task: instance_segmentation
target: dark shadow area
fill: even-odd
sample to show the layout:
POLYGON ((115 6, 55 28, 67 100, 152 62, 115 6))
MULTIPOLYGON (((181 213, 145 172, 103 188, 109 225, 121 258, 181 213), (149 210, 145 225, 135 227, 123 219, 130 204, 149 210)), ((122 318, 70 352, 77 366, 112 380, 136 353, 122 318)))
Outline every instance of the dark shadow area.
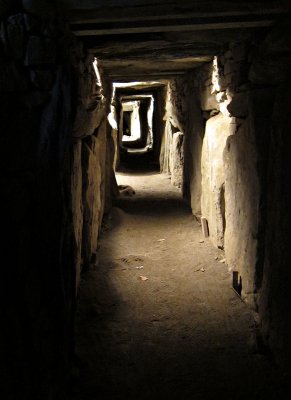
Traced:
POLYGON ((129 174, 138 174, 146 172, 151 172, 156 173, 159 169, 159 163, 155 159, 153 152, 149 150, 149 152, 142 154, 134 154, 123 152, 121 152, 120 157, 120 165, 117 172, 121 172, 129 174))

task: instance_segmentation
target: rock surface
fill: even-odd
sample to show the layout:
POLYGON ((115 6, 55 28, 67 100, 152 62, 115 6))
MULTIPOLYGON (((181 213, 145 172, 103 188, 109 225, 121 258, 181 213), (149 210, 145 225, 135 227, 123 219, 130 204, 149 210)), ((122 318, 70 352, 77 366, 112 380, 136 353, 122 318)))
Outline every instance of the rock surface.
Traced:
POLYGON ((171 156, 172 160, 171 173, 171 183, 175 186, 181 188, 183 184, 183 177, 184 155, 184 137, 183 133, 179 132, 175 132, 173 136, 172 150, 172 154, 171 156))
POLYGON ((201 208, 202 215, 207 219, 209 228, 210 237, 214 245, 223 249, 224 245, 225 218, 226 220, 225 211, 224 186, 225 182, 225 172, 223 162, 223 153, 226 146, 227 140, 230 134, 230 119, 221 113, 208 120, 206 124, 205 135, 203 142, 201 162, 202 185, 201 208))

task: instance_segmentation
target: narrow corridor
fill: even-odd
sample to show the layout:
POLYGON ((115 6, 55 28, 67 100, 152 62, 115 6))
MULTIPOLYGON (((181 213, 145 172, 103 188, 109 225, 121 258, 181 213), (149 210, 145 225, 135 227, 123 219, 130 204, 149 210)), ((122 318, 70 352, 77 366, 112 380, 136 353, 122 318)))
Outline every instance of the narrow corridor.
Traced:
POLYGON ((271 370, 267 356, 256 352, 254 315, 231 288, 231 276, 223 260, 223 253, 202 236, 201 228, 183 202, 178 189, 171 186, 167 175, 148 171, 128 175, 124 173, 116 174, 119 185, 131 185, 137 194, 120 198, 103 228, 98 262, 82 278, 79 297, 76 327, 76 347, 77 363, 73 391, 73 400, 161 399, 212 399, 216 398, 233 399, 280 399, 279 387, 283 377, 271 370))
POLYGON ((291 206, 291 95, 291 0, 157 0, 0 0, 0 95, 2 240, 0 290, 0 400, 212 400, 220 397, 225 400, 291 400, 291 206), (208 226, 209 238, 203 236, 200 222, 208 226))

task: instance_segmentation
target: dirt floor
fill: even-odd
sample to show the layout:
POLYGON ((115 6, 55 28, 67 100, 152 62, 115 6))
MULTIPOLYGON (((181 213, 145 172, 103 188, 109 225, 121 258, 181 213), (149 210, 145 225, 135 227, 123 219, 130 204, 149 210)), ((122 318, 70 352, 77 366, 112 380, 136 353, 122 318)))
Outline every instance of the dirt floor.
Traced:
POLYGON ((223 252, 213 247, 209 239, 203 238, 200 226, 182 200, 179 190, 171 186, 168 176, 149 171, 131 174, 121 173, 117 175, 119 185, 131 185, 137 193, 133 196, 122 196, 105 224, 100 244, 99 260, 82 278, 76 324, 76 365, 72 387, 72 400, 163 399, 176 400, 241 399, 285 399, 281 372, 271 364, 270 357, 257 351, 254 315, 235 293, 232 288, 232 276, 223 260, 223 252))

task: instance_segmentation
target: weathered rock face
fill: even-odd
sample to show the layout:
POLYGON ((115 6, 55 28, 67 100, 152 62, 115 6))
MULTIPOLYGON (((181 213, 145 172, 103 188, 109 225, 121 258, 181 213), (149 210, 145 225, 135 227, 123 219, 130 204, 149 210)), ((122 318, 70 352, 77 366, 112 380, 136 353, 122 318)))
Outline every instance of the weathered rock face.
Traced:
MULTIPOLYGON (((200 101, 200 116, 207 120, 204 137, 203 122, 199 121, 199 112, 192 101, 192 108, 197 120, 191 124, 200 132, 191 142, 186 134, 186 142, 193 150, 192 160, 196 159, 188 176, 196 176, 201 161, 202 188, 201 205, 203 214, 208 220, 211 238, 216 245, 225 247, 226 258, 229 269, 238 271, 242 284, 242 298, 258 311, 261 318, 264 337, 282 363, 290 370, 290 364, 287 360, 291 353, 290 336, 291 324, 287 308, 290 303, 290 276, 287 265, 290 246, 286 244, 290 235, 290 215, 288 206, 290 179, 288 172, 290 153, 289 135, 290 129, 287 110, 290 105, 290 100, 281 83, 285 81, 285 88, 289 87, 290 53, 290 41, 285 29, 282 25, 269 34, 262 43, 255 39, 253 43, 232 43, 225 55, 216 58, 212 75, 207 65, 196 71, 193 88, 197 90, 200 101), (198 152, 203 139, 203 152, 198 152), (225 219, 222 215, 225 207, 225 219)), ((195 177, 195 185, 190 185, 190 192, 193 213, 197 215, 199 211, 199 183, 195 177)), ((191 153, 186 146, 186 153, 191 153)))
MULTIPOLYGON (((229 267, 240 272, 242 278, 243 298, 247 295, 253 296, 255 289, 255 269, 257 257, 257 250, 258 244, 257 240, 258 228, 259 203, 260 189, 258 175, 256 169, 257 157, 254 133, 247 122, 239 126, 235 134, 228 139, 224 157, 225 177, 226 228, 225 237, 225 247, 227 263, 229 267)), ((250 302, 254 299, 246 299, 250 302)))
POLYGON ((183 197, 191 204, 192 212, 195 216, 201 216, 201 158, 203 139, 205 131, 205 121, 201 112, 199 88, 193 74, 188 74, 188 78, 191 84, 188 89, 188 102, 189 106, 188 111, 188 119, 185 137, 184 156, 184 168, 183 197))
POLYGON ((204 140, 203 143, 201 163, 202 183, 201 210, 203 215, 208 221, 210 236, 215 246, 222 248, 224 247, 225 215, 225 203, 224 194, 225 174, 223 162, 223 154, 228 137, 231 133, 230 128, 230 119, 221 113, 207 120, 204 140))
POLYGON ((165 127, 162 137, 162 141, 160 157, 160 165, 161 171, 170 174, 172 184, 178 187, 183 187, 184 165, 184 143, 185 121, 185 113, 187 104, 187 100, 185 92, 186 88, 184 79, 177 79, 169 82, 167 90, 166 99, 165 127))
POLYGON ((165 129, 163 133, 162 143, 160 157, 160 164, 161 172, 168 173, 170 173, 170 157, 172 142, 172 126, 170 122, 166 120, 165 129))
POLYGON ((104 98, 103 100, 98 92, 98 88, 96 84, 96 77, 93 68, 88 64, 86 70, 87 68, 87 73, 83 73, 78 77, 80 78, 78 90, 79 100, 79 105, 73 129, 73 136, 77 138, 87 137, 85 136, 93 135, 95 130, 99 127, 102 121, 106 115, 106 103, 104 98))
POLYGON ((91 260, 92 254, 97 251, 97 246, 98 236, 101 225, 104 208, 105 171, 106 155, 106 125, 102 124, 96 136, 89 136, 87 140, 83 142, 82 150, 83 184, 83 195, 84 215, 82 249, 83 261, 85 268, 89 267, 91 260))
POLYGON ((183 176, 184 156, 184 152, 183 148, 184 144, 184 137, 183 133, 179 132, 175 132, 173 136, 172 151, 171 157, 172 161, 171 170, 171 182, 174 186, 181 187, 182 187, 183 181, 183 176))

